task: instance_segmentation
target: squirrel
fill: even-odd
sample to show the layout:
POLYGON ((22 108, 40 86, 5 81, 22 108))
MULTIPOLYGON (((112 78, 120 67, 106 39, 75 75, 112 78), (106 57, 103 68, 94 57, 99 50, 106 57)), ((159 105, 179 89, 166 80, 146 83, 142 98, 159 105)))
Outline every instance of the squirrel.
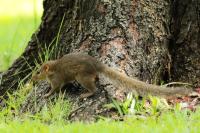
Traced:
POLYGON ((47 79, 47 80, 51 85, 51 90, 43 97, 47 97, 51 95, 55 90, 59 90, 66 84, 72 82, 76 80, 81 86, 88 90, 88 92, 80 95, 81 98, 85 98, 91 96, 95 93, 97 89, 95 83, 96 78, 98 74, 102 74, 112 80, 116 81, 117 85, 131 89, 139 93, 140 94, 149 94, 161 96, 173 96, 178 94, 179 95, 186 95, 190 93, 191 89, 184 88, 180 88, 174 87, 176 88, 158 86, 158 85, 149 84, 133 78, 131 78, 120 72, 102 63, 93 57, 86 54, 78 53, 70 53, 72 54, 67 54, 65 55, 61 58, 56 60, 52 60, 48 61, 42 65, 38 72, 38 73, 32 75, 32 80, 35 81, 47 79))

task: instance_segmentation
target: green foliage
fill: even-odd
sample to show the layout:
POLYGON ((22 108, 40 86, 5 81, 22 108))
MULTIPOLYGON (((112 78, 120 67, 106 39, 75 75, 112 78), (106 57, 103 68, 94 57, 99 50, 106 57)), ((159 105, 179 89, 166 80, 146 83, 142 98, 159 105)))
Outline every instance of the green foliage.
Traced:
POLYGON ((9 98, 6 102, 8 106, 1 108, 0 115, 0 133, 9 132, 40 132, 44 133, 49 132, 88 132, 86 133, 95 132, 107 132, 111 133, 132 132, 147 132, 158 133, 162 132, 166 133, 171 132, 198 132, 200 129, 199 125, 200 123, 200 107, 196 112, 192 112, 187 110, 179 110, 179 108, 172 110, 168 110, 168 105, 164 105, 161 98, 153 97, 149 96, 148 99, 139 100, 138 98, 134 98, 130 93, 124 102, 119 102, 115 100, 110 104, 106 107, 115 107, 121 114, 121 116, 127 116, 129 117, 124 117, 124 121, 115 121, 111 119, 101 119, 96 123, 84 123, 80 122, 70 123, 66 120, 70 110, 70 104, 68 100, 64 99, 65 94, 61 94, 58 98, 53 101, 51 101, 42 108, 39 112, 35 114, 31 114, 30 112, 20 113, 20 105, 22 104, 33 87, 30 83, 26 85, 21 85, 21 88, 12 95, 8 94, 9 98), (148 107, 145 102, 149 100, 150 104, 148 107), (143 117, 145 113, 150 115, 143 117))
POLYGON ((20 116, 20 111, 19 113, 20 105, 25 101, 26 97, 26 96, 28 93, 32 88, 32 86, 31 85, 27 85, 25 86, 12 94, 12 95, 8 93, 7 96, 8 94, 8 100, 4 100, 3 98, 3 102, 7 103, 6 104, 6 107, 4 107, 0 106, 1 107, 0 111, 1 109, 0 117, 1 119, 5 118, 3 119, 11 119, 15 118, 12 116, 20 116))
MULTIPOLYGON (((41 65, 42 64, 48 61, 53 58, 53 59, 57 59, 60 51, 58 48, 59 48, 58 45, 59 40, 60 38, 60 34, 63 24, 63 22, 65 18, 65 13, 64 15, 61 22, 58 33, 57 34, 57 35, 51 42, 47 47, 46 43, 45 46, 39 54, 39 61, 35 60, 34 63, 35 61, 35 68, 30 67, 31 70, 32 68, 32 72, 30 72, 34 74, 40 67, 41 65)), ((28 62, 27 63, 28 65, 28 62)))
POLYGON ((135 109, 136 101, 133 97, 132 93, 129 93, 125 101, 123 102, 116 101, 115 99, 111 99, 112 101, 112 103, 108 104, 107 104, 103 107, 106 107, 110 109, 113 108, 115 108, 118 112, 121 117, 125 114, 127 114, 134 113, 135 109))
POLYGON ((34 0, 30 1, 24 0, 8 0, 10 1, 5 0, 1 0, 0 11, 0 54, 0 61, 1 59, 0 66, 0 71, 5 70, 9 67, 14 60, 23 52, 26 46, 28 41, 30 40, 31 36, 37 28, 40 22, 41 12, 42 14, 41 8, 40 6, 40 10, 38 10, 38 6, 39 2, 41 4, 42 0, 34 0))
POLYGON ((113 99, 112 98, 112 103, 108 104, 105 105, 105 107, 110 109, 113 108, 117 110, 120 117, 124 117, 122 116, 127 115, 139 114, 143 116, 155 115, 154 116, 158 115, 163 111, 170 110, 168 109, 180 110, 180 106, 177 104, 175 108, 169 106, 166 100, 165 99, 161 99, 157 97, 151 96, 148 97, 148 99, 143 98, 142 100, 138 99, 138 96, 134 97, 133 97, 132 93, 129 93, 127 96, 126 100, 124 102, 120 102, 113 99))
POLYGON ((1 123, 0 130, 1 133, 10 132, 30 132, 28 133, 37 132, 43 133, 52 132, 59 133, 63 132, 68 133, 74 132, 72 133, 95 133, 99 132, 108 133, 135 132, 142 133, 176 133, 187 133, 189 132, 194 133, 198 133, 200 129, 199 124, 200 126, 200 109, 198 109, 195 113, 191 113, 189 117, 188 115, 188 111, 176 112, 177 113, 167 112, 163 114, 158 118, 156 117, 149 117, 145 119, 131 118, 123 122, 113 121, 100 121, 96 123, 92 123, 88 124, 80 122, 71 123, 65 123, 58 121, 56 121, 52 124, 46 124, 39 120, 33 120, 27 119, 22 122, 18 120, 8 121, 10 122, 5 123, 1 123))
POLYGON ((12 18, 0 18, 0 30, 1 28, 0 37, 1 37, 0 42, 0 61, 1 59, 0 66, 0 70, 4 70, 8 68, 14 60, 17 57, 22 53, 25 48, 27 43, 31 36, 34 30, 33 22, 33 18, 31 17, 14 17, 12 18))
MULTIPOLYGON (((53 123, 57 121, 65 123, 63 122, 65 122, 70 110, 70 104, 68 100, 64 99, 64 94, 60 94, 58 98, 53 101, 49 101, 48 105, 45 104, 45 105, 38 113, 34 114, 34 115, 29 112, 20 112, 21 105, 22 105, 27 97, 27 96, 32 89, 34 87, 30 84, 26 84, 28 85, 22 85, 18 91, 17 91, 13 94, 12 95, 8 93, 8 100, 3 100, 6 104, 5 103, 6 107, 1 107, 0 111, 0 122, 2 121, 6 122, 5 121, 10 122, 14 120, 22 121, 31 120, 38 120, 45 123, 53 123)), ((38 110, 37 105, 35 106, 36 110, 38 110)), ((32 98, 35 99, 37 98, 32 98)))
MULTIPOLYGON (((60 52, 59 51, 57 48, 59 48, 58 45, 59 40, 60 38, 60 34, 63 24, 63 22, 65 18, 65 13, 60 24, 59 30, 56 36, 47 47, 46 43, 44 49, 42 49, 41 53, 39 55, 40 62, 44 63, 45 62, 49 60, 50 58, 54 58, 56 59, 58 58, 58 54, 60 54, 55 52, 56 51, 60 52), (53 53, 56 53, 56 55, 53 55, 53 53), (44 55, 44 59, 43 57, 44 55)), ((36 64, 38 64, 37 61, 36 64)))
POLYGON ((58 121, 61 123, 65 123, 66 121, 71 108, 70 109, 70 104, 68 100, 64 99, 64 94, 63 94, 59 96, 57 100, 56 98, 53 102, 50 102, 50 104, 44 106, 41 111, 37 114, 38 118, 43 122, 52 123, 56 123, 58 121))

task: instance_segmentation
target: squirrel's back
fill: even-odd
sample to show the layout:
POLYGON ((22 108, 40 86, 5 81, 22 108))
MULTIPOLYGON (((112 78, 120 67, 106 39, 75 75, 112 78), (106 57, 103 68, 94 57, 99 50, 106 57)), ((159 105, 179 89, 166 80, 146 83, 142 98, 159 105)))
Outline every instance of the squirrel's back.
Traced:
MULTIPOLYGON (((94 71, 98 73, 101 73, 110 79, 116 81, 117 84, 129 89, 135 90, 136 91, 140 94, 147 94, 149 93, 155 95, 167 96, 180 94, 181 95, 186 95, 190 93, 191 91, 191 89, 183 88, 178 88, 162 87, 157 85, 149 84, 139 80, 129 77, 126 75, 118 71, 113 68, 111 68, 104 64, 99 61, 95 58, 86 54, 78 53, 74 53, 72 54, 68 54, 62 57, 61 60, 64 60, 63 63, 66 62, 67 64, 71 64, 72 66, 76 66, 76 65, 84 67, 84 70, 82 71, 94 71)), ((79 71, 81 70, 76 70, 79 71)))

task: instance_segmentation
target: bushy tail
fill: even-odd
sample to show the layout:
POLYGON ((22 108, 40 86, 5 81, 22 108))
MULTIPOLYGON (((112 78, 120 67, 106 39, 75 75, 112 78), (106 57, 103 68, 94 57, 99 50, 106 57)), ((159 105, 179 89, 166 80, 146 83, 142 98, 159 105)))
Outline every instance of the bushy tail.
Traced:
POLYGON ((122 73, 121 73, 118 71, 103 64, 97 66, 101 66, 98 69, 100 73, 101 73, 110 79, 116 81, 117 85, 120 85, 126 88, 134 90, 138 93, 142 95, 145 94, 149 94, 163 96, 183 95, 187 95, 192 91, 191 89, 183 88, 177 88, 165 87, 149 84, 138 80, 133 78, 131 78, 122 73))

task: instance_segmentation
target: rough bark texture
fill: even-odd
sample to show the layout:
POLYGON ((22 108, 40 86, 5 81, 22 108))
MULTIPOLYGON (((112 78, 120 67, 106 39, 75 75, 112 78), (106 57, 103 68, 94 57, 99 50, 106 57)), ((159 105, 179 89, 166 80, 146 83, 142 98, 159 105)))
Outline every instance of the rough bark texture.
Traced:
POLYGON ((174 2, 173 0, 172 12, 171 29, 172 39, 170 44, 169 44, 171 56, 172 60, 173 58, 172 67, 172 80, 177 80, 185 82, 189 82, 194 84, 196 85, 200 85, 200 1, 198 0, 185 0, 183 1, 179 0, 175 0, 174 2))
MULTIPOLYGON (((19 81, 25 77, 25 81, 30 78, 31 67, 35 67, 34 60, 38 59, 43 49, 51 44, 50 48, 57 44, 54 54, 51 58, 53 59, 58 58, 65 54, 73 52, 85 52, 95 57, 112 67, 120 69, 128 75, 136 77, 141 80, 151 83, 160 83, 160 81, 177 81, 177 80, 199 85, 200 72, 199 67, 199 56, 200 52, 199 43, 199 4, 198 0, 194 1, 187 0, 183 2, 179 0, 172 1, 164 0, 159 1, 155 0, 148 1, 144 0, 72 0, 58 1, 44 0, 44 12, 41 25, 33 36, 22 56, 18 58, 8 70, 2 74, 0 89, 0 95, 4 95, 6 91, 12 92, 17 89, 19 81)), ((74 112, 69 117, 70 120, 95 120, 98 115, 108 115, 111 113, 101 106, 110 102, 110 98, 117 96, 118 88, 114 88, 108 81, 100 77, 100 83, 98 92, 92 97, 85 100, 80 100, 79 97, 83 90, 75 85, 63 87, 66 91, 66 97, 70 98, 73 105, 74 112)), ((49 100, 43 99, 42 96, 47 91, 49 86, 44 82, 40 82, 28 96, 22 107, 22 111, 31 110, 35 112, 39 111, 49 100), (37 104, 37 110, 33 107, 37 104)), ((57 94, 55 94, 48 99, 55 98, 57 94)))

